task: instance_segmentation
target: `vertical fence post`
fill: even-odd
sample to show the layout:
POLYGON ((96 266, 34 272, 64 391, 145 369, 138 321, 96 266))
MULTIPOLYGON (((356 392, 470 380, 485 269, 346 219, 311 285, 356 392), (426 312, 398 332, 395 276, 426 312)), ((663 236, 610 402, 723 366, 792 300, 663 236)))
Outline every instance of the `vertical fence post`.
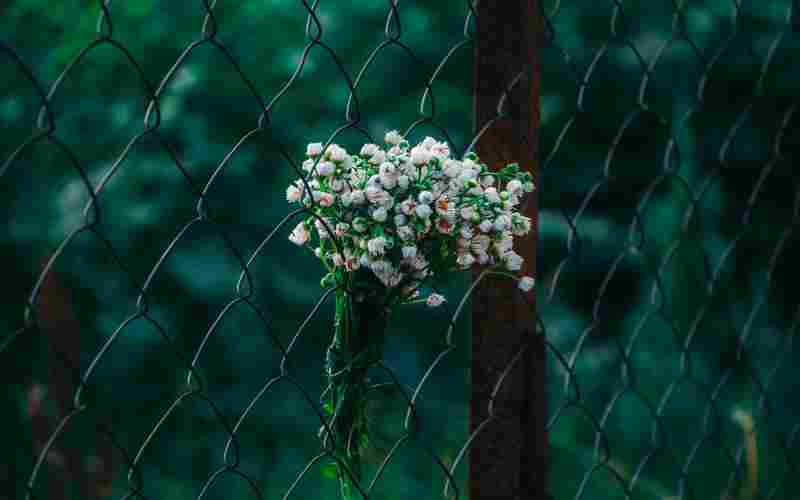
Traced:
MULTIPOLYGON (((547 495, 545 360, 543 339, 537 334, 533 291, 524 301, 511 280, 491 277, 480 284, 473 294, 472 381, 470 432, 479 431, 470 449, 470 499, 546 499, 547 495)), ((477 5, 476 24, 474 108, 475 131, 479 136, 475 148, 482 161, 495 170, 514 161, 537 178, 535 164, 537 154, 539 75, 536 47, 541 25, 537 0, 507 0, 492 2, 484 0, 477 5)), ((518 238, 516 244, 526 261, 523 273, 535 276, 538 223, 537 197, 535 192, 530 194, 521 210, 532 219, 533 231, 524 238, 518 238)))

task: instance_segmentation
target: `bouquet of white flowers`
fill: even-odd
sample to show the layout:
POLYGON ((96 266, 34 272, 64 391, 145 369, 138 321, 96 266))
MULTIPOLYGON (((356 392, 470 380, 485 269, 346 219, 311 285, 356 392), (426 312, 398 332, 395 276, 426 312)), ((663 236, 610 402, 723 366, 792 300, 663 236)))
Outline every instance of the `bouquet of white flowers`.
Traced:
POLYGON ((517 279, 519 288, 528 292, 534 285, 533 277, 516 277, 524 259, 513 250, 514 237, 529 233, 532 221, 517 210, 523 195, 534 190, 531 174, 512 164, 493 172, 471 152, 461 160, 454 159, 447 144, 428 137, 413 147, 395 130, 385 135, 386 148, 366 143, 357 154, 351 154, 336 144, 309 143, 302 167, 307 174, 286 188, 287 201, 305 206, 307 215, 288 236, 293 243, 311 249, 329 271, 322 280, 322 286, 337 286, 335 333, 328 351, 327 367, 329 400, 324 406, 331 420, 321 430, 325 444, 331 441, 343 498, 352 498, 352 481, 360 476, 360 455, 366 445, 365 413, 366 371, 380 359, 387 316, 395 306, 423 301, 433 308, 442 304, 446 299, 435 292, 420 300, 419 288, 431 277, 484 264, 517 279))

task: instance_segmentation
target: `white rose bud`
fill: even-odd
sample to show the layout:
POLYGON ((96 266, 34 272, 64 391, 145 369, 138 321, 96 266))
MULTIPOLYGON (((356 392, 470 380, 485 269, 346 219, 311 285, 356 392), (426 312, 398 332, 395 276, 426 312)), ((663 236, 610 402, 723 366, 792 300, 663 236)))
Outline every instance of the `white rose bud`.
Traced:
POLYGON ((320 193, 318 202, 320 206, 326 208, 331 206, 335 203, 335 198, 333 194, 329 193, 322 192, 320 193))
POLYGON ((410 159, 411 157, 411 162, 415 165, 423 165, 427 164, 431 156, 430 152, 418 146, 412 149, 410 159))
POLYGON ((505 214, 501 214, 496 218, 494 222, 494 226, 495 230, 500 231, 504 231, 511 226, 511 218, 505 214))
POLYGON ((491 187, 485 189, 484 195, 489 202, 494 203, 500 203, 501 199, 499 194, 495 188, 491 187))
POLYGON ((380 175, 380 181, 382 185, 385 189, 392 189, 396 186, 397 182, 397 178, 393 176, 389 175, 380 175))
POLYGON ((397 228, 397 233, 399 238, 404 241, 410 241, 416 237, 412 228, 408 226, 402 226, 397 228))
POLYGON ((380 187, 374 186, 370 186, 365 189, 365 194, 370 203, 377 204, 382 199, 382 195, 383 191, 380 187))
POLYGON ((299 246, 303 246, 310 238, 310 234, 302 221, 292 231, 289 236, 289 240, 293 243, 299 246))
POLYGON ((372 157, 379 149, 377 145, 373 144, 365 144, 362 148, 360 152, 360 155, 365 156, 372 157))
POLYGON ((403 247, 402 248, 402 254, 404 258, 411 259, 417 256, 417 247, 415 246, 405 246, 403 247))
POLYGON ((433 294, 429 295, 426 301, 427 306, 432 307, 438 307, 442 305, 446 301, 445 297, 439 294, 433 294))
POLYGON ((535 283, 535 279, 529 276, 523 276, 518 283, 518 288, 524 292, 528 292, 534 287, 535 283))
POLYGON ((348 171, 352 169, 354 165, 354 161, 352 156, 348 155, 344 158, 344 159, 341 164, 344 170, 348 171))
POLYGON ((372 216, 373 219, 378 222, 383 222, 387 219, 388 215, 388 213, 386 209, 382 207, 379 207, 373 211, 372 216))
POLYGON ((424 148, 429 150, 430 149, 437 144, 437 142, 433 137, 427 136, 425 138, 420 145, 424 148))
POLYGON ((321 161, 317 166, 317 173, 321 176, 328 177, 332 175, 335 171, 335 166, 332 162, 328 161, 321 161))
POLYGON ((390 263, 386 261, 382 260, 373 260, 369 266, 374 273, 378 274, 391 272, 392 268, 390 263))
POLYGON ((410 180, 410 178, 406 175, 402 175, 398 177, 397 183, 399 188, 404 190, 408 188, 410 180))
POLYGON ((332 161, 337 162, 341 162, 345 160, 348 156, 345 150, 339 146, 335 144, 331 144, 328 148, 329 157, 332 161))
POLYGON ((509 181, 506 186, 506 189, 509 193, 514 194, 518 193, 519 191, 523 189, 523 185, 522 184, 519 180, 515 179, 509 181))
POLYGON ((469 253, 460 253, 457 258, 457 264, 463 268, 467 268, 473 265, 475 258, 469 253))
POLYGON ((521 236, 527 234, 531 229, 531 219, 527 217, 520 214, 515 214, 512 218, 512 227, 514 235, 521 236))
POLYGON ((386 156, 385 152, 379 149, 372 155, 372 156, 369 161, 371 164, 378 165, 384 162, 386 156))
POLYGON ((418 205, 415 210, 416 215, 422 219, 426 219, 431 215, 432 211, 429 205, 427 205, 421 204, 423 205, 418 205))
POLYGON ((379 170, 379 174, 382 176, 389 176, 394 175, 396 171, 396 166, 389 162, 385 162, 380 165, 379 170))
POLYGON ((429 191, 423 191, 419 193, 418 198, 419 203, 424 204, 428 204, 432 203, 433 199, 433 194, 429 191))
POLYGON ((382 237, 378 237, 372 239, 368 241, 367 246, 368 250, 371 255, 375 256, 384 255, 386 248, 386 240, 382 237))
POLYGON ((311 157, 317 156, 322 153, 322 143, 316 142, 318 143, 311 143, 307 145, 306 154, 308 156, 313 156, 311 157))
POLYGON ((462 167, 460 163, 455 160, 449 159, 444 162, 444 175, 451 179, 455 179, 460 175, 462 167))
POLYGON ((461 172, 460 176, 466 180, 475 180, 478 176, 478 169, 474 168, 467 167, 466 160, 464 163, 464 167, 461 172))
POLYGON ((302 192, 296 185, 292 185, 287 188, 286 193, 286 198, 288 202, 299 202, 302 196, 302 192))
POLYGON ((522 264, 524 260, 521 256, 516 253, 512 251, 504 255, 503 257, 506 267, 509 271, 517 271, 521 269, 522 264))
POLYGON ((398 145, 403 139, 402 135, 396 130, 391 130, 385 134, 384 139, 386 143, 394 145, 398 145))
POLYGON ((467 207, 463 207, 460 211, 460 214, 463 219, 468 221, 472 221, 477 213, 474 207, 470 206, 465 206, 467 207))

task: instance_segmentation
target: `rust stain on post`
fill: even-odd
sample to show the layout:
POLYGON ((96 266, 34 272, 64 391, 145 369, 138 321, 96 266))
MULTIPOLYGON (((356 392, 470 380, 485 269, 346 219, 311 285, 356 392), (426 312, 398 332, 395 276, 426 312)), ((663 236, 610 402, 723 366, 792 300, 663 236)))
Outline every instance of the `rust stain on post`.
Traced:
MULTIPOLYGON (((473 307, 471 432, 489 418, 492 419, 476 438, 470 450, 470 498, 474 500, 497 499, 547 499, 547 461, 545 373, 545 341, 536 334, 534 292, 530 292, 524 301, 511 279, 491 278, 482 282, 473 295, 473 307), (495 395, 491 413, 489 405, 492 393, 500 377, 520 352, 519 357, 495 395)), ((522 273, 535 276, 538 224, 537 193, 540 188, 536 169, 539 117, 539 70, 536 48, 541 28, 537 0, 508 0, 496 2, 482 2, 477 6, 475 60, 475 133, 491 123, 478 140, 476 151, 482 161, 495 170, 513 162, 534 175, 538 190, 527 195, 521 211, 532 219, 532 232, 514 243, 525 260, 522 273)))

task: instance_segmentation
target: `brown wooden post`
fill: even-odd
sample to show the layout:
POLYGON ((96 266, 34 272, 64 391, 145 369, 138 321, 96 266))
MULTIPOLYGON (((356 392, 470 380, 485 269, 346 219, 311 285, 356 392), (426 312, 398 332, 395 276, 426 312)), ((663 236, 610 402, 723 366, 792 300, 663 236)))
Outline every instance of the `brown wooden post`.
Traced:
MULTIPOLYGON (((544 340, 536 335, 534 291, 528 294, 526 302, 510 279, 488 278, 473 293, 471 432, 489 419, 470 447, 470 500, 507 499, 548 499, 544 340), (491 412, 489 402, 494 388, 517 355, 520 355, 497 391, 491 412)), ((480 1, 476 17, 474 131, 478 134, 489 122, 493 123, 481 135, 475 148, 482 161, 494 169, 518 162, 522 169, 532 172, 538 189, 528 196, 522 211, 533 220, 532 234, 517 241, 518 252, 525 258, 523 273, 535 276, 536 242, 538 232, 537 194, 539 188, 535 165, 538 150, 538 126, 539 68, 536 47, 541 25, 537 0, 480 1), (498 104, 505 98, 505 105, 498 111, 498 104)))

